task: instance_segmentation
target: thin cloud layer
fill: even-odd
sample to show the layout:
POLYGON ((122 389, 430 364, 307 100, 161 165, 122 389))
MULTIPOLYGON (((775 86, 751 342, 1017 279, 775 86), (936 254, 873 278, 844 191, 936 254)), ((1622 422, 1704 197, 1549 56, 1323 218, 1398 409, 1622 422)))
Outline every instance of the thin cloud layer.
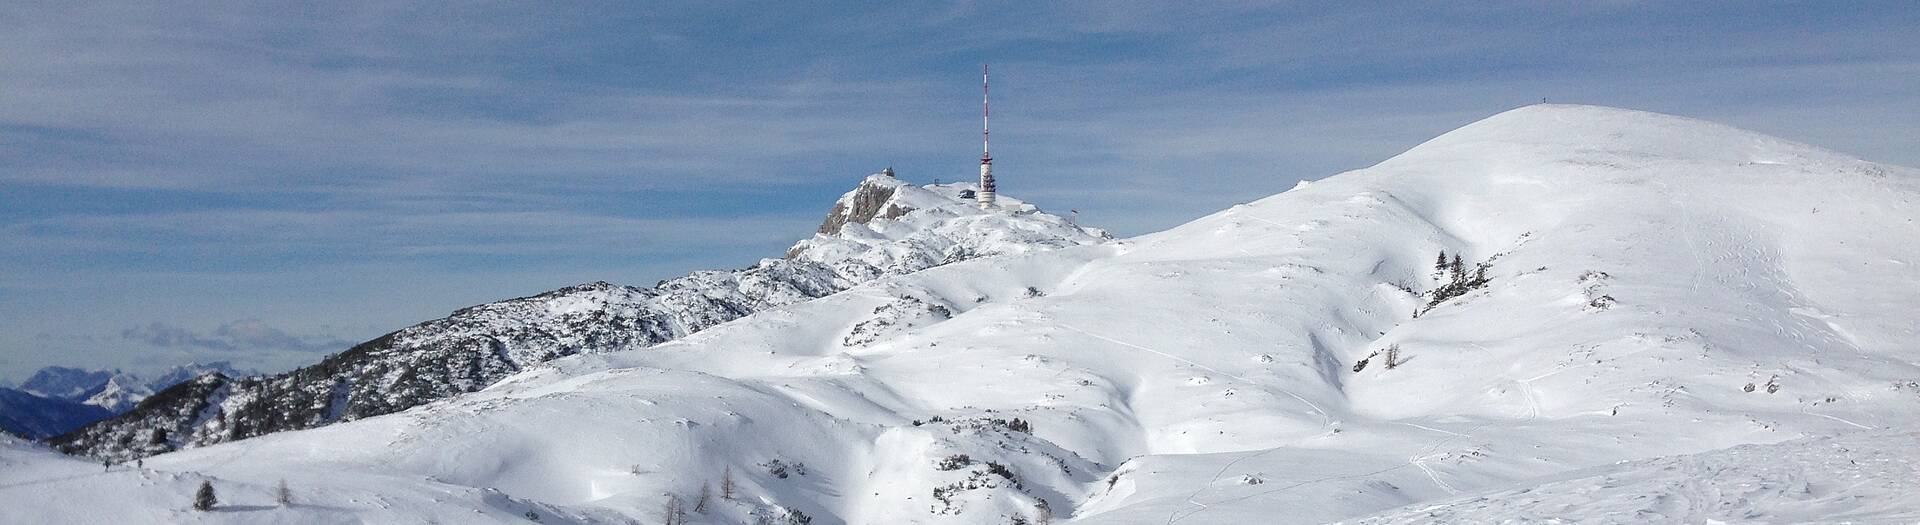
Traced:
POLYGON ((223 324, 209 332, 200 332, 156 321, 143 325, 124 329, 119 333, 123 339, 155 347, 221 353, 256 352, 294 352, 305 353, 341 351, 352 345, 351 341, 327 335, 296 335, 256 319, 246 319, 223 324))

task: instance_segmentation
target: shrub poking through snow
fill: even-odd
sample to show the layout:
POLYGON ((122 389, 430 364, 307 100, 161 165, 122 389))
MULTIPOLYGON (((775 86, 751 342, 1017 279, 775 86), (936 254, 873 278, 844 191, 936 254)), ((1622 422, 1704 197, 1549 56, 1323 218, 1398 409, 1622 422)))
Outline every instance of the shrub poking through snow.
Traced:
POLYGON ((1014 473, 1004 465, 996 462, 987 462, 987 469, 988 473, 997 475, 1005 479, 1016 488, 1024 488, 1022 483, 1014 473))
POLYGON ((203 481, 196 492, 192 507, 195 511, 210 511, 219 503, 214 489, 209 481, 203 481))
POLYGON ((1611 275, 1604 271, 1590 270, 1579 276, 1578 281, 1583 287, 1583 292, 1588 301, 1586 306, 1589 311, 1597 312, 1609 309, 1617 303, 1616 299, 1604 292, 1611 275))
POLYGON ((936 514, 942 514, 959 515, 963 509, 960 504, 952 500, 956 496, 967 491, 985 488, 989 489, 1000 487, 988 477, 986 472, 975 470, 969 472, 968 477, 956 482, 932 489, 932 497, 941 504, 931 510, 936 514))
POLYGON ((1376 350, 1365 357, 1357 361, 1351 370, 1356 373, 1360 372, 1365 369, 1373 358, 1378 356, 1380 352, 1376 350))
POLYGON ((1491 281, 1486 274, 1489 263, 1477 263, 1472 271, 1467 270, 1461 257, 1457 253, 1448 261, 1443 250, 1436 262, 1436 280, 1444 278, 1446 282, 1435 288, 1427 305, 1421 310, 1416 312, 1428 311, 1449 300, 1485 286, 1491 281))
POLYGON ((1400 358, 1400 349, 1399 344, 1395 343, 1390 345, 1385 351, 1385 360, 1383 364, 1385 368, 1391 370, 1397 368, 1402 362, 1400 358))
POLYGON ((873 317, 855 324, 841 342, 845 347, 861 347, 901 333, 912 328, 953 318, 953 310, 941 304, 932 304, 914 296, 903 296, 873 309, 873 317))
POLYGON ((965 454, 955 454, 937 460, 935 464, 935 469, 943 471, 952 471, 967 467, 973 463, 971 457, 965 454))
POLYGON ((786 479, 791 475, 797 475, 806 476, 806 469, 804 463, 798 462, 788 463, 776 458, 759 465, 767 469, 768 474, 781 479, 786 479))

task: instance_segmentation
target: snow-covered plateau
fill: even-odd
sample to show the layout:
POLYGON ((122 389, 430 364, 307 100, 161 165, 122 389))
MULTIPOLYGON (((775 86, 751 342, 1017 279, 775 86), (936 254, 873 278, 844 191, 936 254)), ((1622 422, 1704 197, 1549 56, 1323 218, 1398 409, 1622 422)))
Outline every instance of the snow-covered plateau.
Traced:
MULTIPOLYGON (((0 523, 62 523, 1028 523, 1912 523, 1920 520, 1920 267, 1920 173, 1694 119, 1591 106, 1539 105, 1508 111, 1448 133, 1393 158, 1143 237, 1016 250, 874 276, 833 294, 775 305, 656 345, 594 350, 524 364, 492 386, 388 414, 171 452, 112 467, 13 440, 0 446, 0 523), (221 504, 209 513, 187 508, 202 480, 217 488, 221 504), (283 479, 292 504, 275 503, 283 479)), ((827 262, 874 252, 823 245, 795 248, 827 262)), ((987 213, 973 235, 1004 235, 987 213)), ((882 227, 861 230, 876 239, 915 235, 882 227)))

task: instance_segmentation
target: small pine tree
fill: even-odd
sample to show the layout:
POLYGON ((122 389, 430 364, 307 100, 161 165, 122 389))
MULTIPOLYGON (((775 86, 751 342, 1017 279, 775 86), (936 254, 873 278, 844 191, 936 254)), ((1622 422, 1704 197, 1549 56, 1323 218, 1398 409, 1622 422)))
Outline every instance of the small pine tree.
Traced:
POLYGON ((218 503, 217 497, 214 489, 210 482, 203 480, 196 493, 193 503, 192 508, 197 511, 211 511, 218 503))
POLYGON ((1438 255, 1435 264, 1435 270, 1445 270, 1448 266, 1448 259, 1443 249, 1438 255))
POLYGON ((711 499, 711 490, 709 484, 703 483, 693 508, 693 512, 702 514, 707 513, 711 499))
POLYGON ((1449 269, 1454 282, 1458 282, 1464 280, 1465 276, 1464 264, 1460 255, 1456 253, 1452 258, 1449 269))
POLYGON ((1385 358, 1384 367, 1390 370, 1396 368, 1401 364, 1400 357, 1400 348, 1396 342, 1390 345, 1385 352, 1385 358))
POLYGON ((665 525, 681 525, 685 523, 685 518, 686 514, 680 497, 676 494, 668 493, 666 501, 663 510, 665 525))
POLYGON ((730 501, 735 498, 735 483, 731 471, 731 467, 727 466, 723 472, 723 477, 720 488, 722 498, 730 501))
POLYGON ((275 501, 279 506, 286 507, 291 505, 291 492, 285 480, 283 479, 278 481, 275 492, 275 501))

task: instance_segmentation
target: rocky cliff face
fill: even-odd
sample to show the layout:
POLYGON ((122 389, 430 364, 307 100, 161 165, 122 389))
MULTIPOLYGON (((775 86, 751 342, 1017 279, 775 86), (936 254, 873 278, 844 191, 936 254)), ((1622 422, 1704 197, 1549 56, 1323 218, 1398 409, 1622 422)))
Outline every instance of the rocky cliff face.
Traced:
POLYGON ((186 448, 392 413, 486 387, 527 367, 570 354, 640 349, 685 336, 759 311, 822 297, 877 278, 903 274, 971 258, 1103 242, 1109 237, 1099 230, 1086 229, 1005 196, 999 209, 981 211, 959 196, 966 184, 918 186, 877 174, 837 201, 816 236, 796 244, 783 259, 766 259, 749 268, 733 271, 702 271, 644 288, 596 282, 458 310, 448 317, 414 325, 361 344, 307 367, 278 375, 238 378, 209 374, 154 395, 127 413, 48 440, 66 453, 125 460, 186 448))

